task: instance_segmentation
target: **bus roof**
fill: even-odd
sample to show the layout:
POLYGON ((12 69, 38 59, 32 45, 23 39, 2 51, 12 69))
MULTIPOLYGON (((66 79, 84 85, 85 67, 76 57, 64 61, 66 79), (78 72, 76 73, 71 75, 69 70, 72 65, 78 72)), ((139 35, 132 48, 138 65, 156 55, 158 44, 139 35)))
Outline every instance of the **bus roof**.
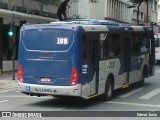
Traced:
MULTIPOLYGON (((106 25, 119 26, 120 24, 116 22, 109 20, 102 20, 88 19, 75 19, 71 20, 68 20, 68 22, 72 22, 76 24, 80 24, 93 25, 106 25)), ((128 25, 129 25, 129 24, 128 23, 128 25)))
POLYGON ((52 22, 49 24, 34 24, 32 25, 26 24, 23 26, 27 29, 38 29, 43 28, 41 29, 46 28, 52 28, 67 29, 74 30, 79 27, 83 28, 85 32, 86 31, 113 31, 114 32, 119 31, 117 32, 123 31, 121 32, 126 31, 152 31, 150 27, 148 26, 132 26, 128 24, 123 24, 112 21, 103 20, 85 19, 77 19, 75 20, 70 20, 63 22, 65 21, 56 22, 52 22))

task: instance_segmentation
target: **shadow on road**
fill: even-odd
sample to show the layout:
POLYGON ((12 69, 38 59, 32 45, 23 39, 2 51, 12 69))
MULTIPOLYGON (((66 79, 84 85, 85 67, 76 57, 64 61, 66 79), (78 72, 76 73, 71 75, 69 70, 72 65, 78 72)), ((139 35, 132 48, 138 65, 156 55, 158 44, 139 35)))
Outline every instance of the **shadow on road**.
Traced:
POLYGON ((32 106, 38 107, 38 106, 42 107, 57 108, 62 108, 64 107, 72 109, 72 108, 75 109, 79 110, 82 109, 88 108, 94 105, 94 106, 100 104, 101 104, 104 102, 97 100, 97 98, 92 99, 88 100, 84 100, 80 98, 55 98, 47 100, 46 100, 31 104, 29 105, 32 106))
MULTIPOLYGON (((56 97, 58 98, 52 97, 54 98, 44 99, 43 101, 41 100, 37 102, 30 104, 27 105, 34 107, 32 106, 39 107, 56 108, 68 108, 76 110, 77 108, 77 110, 91 108, 89 107, 99 105, 101 104, 103 105, 105 101, 100 100, 99 98, 95 98, 87 100, 84 100, 80 98, 67 97, 65 98, 60 98, 56 97)), ((129 92, 131 92, 143 86, 135 85, 131 85, 129 88, 125 89, 119 89, 115 91, 114 90, 114 95, 112 101, 114 101, 119 96, 129 92)), ((152 86, 149 82, 145 83, 143 87, 147 88, 148 87, 152 86)))
POLYGON ((137 83, 129 86, 128 88, 124 89, 120 88, 122 89, 116 89, 118 90, 114 91, 114 94, 113 99, 116 99, 118 96, 123 95, 127 93, 131 92, 139 88, 143 87, 147 88, 153 85, 151 85, 151 84, 147 82, 148 83, 144 83, 144 85, 140 85, 137 83))

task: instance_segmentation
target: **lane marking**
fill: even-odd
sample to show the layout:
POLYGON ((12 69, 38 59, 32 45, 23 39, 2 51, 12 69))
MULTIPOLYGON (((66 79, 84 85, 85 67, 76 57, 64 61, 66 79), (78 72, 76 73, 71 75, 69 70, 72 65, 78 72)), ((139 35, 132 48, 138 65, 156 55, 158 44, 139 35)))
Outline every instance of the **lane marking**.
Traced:
POLYGON ((14 89, 4 90, 0 90, 0 94, 1 93, 12 91, 17 90, 17 88, 12 88, 14 89))
POLYGON ((144 89, 144 87, 138 89, 136 89, 123 95, 118 96, 120 97, 123 97, 124 98, 134 94, 144 89))
POLYGON ((159 70, 155 72, 158 72, 156 73, 160 72, 160 70, 159 70))
POLYGON ((56 109, 58 111, 62 111, 68 108, 69 107, 64 107, 56 109))
POLYGON ((146 100, 151 98, 155 96, 160 93, 160 89, 158 88, 148 93, 141 97, 139 98, 142 99, 146 99, 146 100))
POLYGON ((43 97, 31 96, 24 96, 16 95, 18 96, 14 95, 7 95, 9 96, 5 95, 1 95, 0 98, 2 97, 5 98, 3 97, 8 98, 37 98, 42 99, 40 98, 45 99, 52 98, 54 97, 43 97))
POLYGON ((155 105, 147 104, 133 103, 124 102, 120 102, 108 101, 110 102, 105 102, 108 103, 113 104, 126 105, 138 106, 149 107, 153 107, 160 108, 160 105, 155 105))
POLYGON ((3 103, 9 101, 7 100, 3 100, 5 101, 0 101, 0 103, 3 103))

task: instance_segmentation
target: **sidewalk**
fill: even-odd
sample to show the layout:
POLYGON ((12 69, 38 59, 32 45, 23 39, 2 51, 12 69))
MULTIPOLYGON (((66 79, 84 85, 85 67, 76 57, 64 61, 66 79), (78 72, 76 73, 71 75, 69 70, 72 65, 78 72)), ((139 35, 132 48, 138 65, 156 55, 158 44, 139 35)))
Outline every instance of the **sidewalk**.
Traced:
POLYGON ((16 90, 17 86, 17 71, 15 74, 15 80, 11 80, 13 79, 13 73, 11 72, 5 72, 1 74, 0 77, 0 92, 1 90, 14 89, 15 88, 16 90))

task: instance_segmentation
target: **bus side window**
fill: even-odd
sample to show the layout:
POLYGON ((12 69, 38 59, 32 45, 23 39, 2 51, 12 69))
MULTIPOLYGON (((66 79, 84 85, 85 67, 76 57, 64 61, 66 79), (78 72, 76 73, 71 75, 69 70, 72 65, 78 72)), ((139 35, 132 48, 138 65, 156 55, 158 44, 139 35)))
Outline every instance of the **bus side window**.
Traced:
POLYGON ((147 35, 141 35, 140 38, 141 44, 140 42, 140 47, 141 53, 148 52, 149 48, 149 38, 148 40, 147 35))
POLYGON ((86 40, 86 35, 82 35, 82 58, 84 63, 88 61, 88 57, 87 53, 88 55, 88 49, 87 51, 88 46, 87 48, 88 44, 87 39, 86 40))
POLYGON ((110 57, 115 57, 119 56, 121 52, 120 51, 120 39, 119 34, 111 34, 110 37, 110 52, 109 50, 110 54, 110 57))
POLYGON ((109 58, 109 40, 107 36, 106 39, 104 41, 100 41, 100 45, 101 55, 101 59, 104 59, 109 58))
POLYGON ((138 34, 134 34, 133 36, 132 34, 131 45, 131 53, 134 54, 140 53, 140 41, 139 43, 140 39, 139 41, 139 35, 138 34))

